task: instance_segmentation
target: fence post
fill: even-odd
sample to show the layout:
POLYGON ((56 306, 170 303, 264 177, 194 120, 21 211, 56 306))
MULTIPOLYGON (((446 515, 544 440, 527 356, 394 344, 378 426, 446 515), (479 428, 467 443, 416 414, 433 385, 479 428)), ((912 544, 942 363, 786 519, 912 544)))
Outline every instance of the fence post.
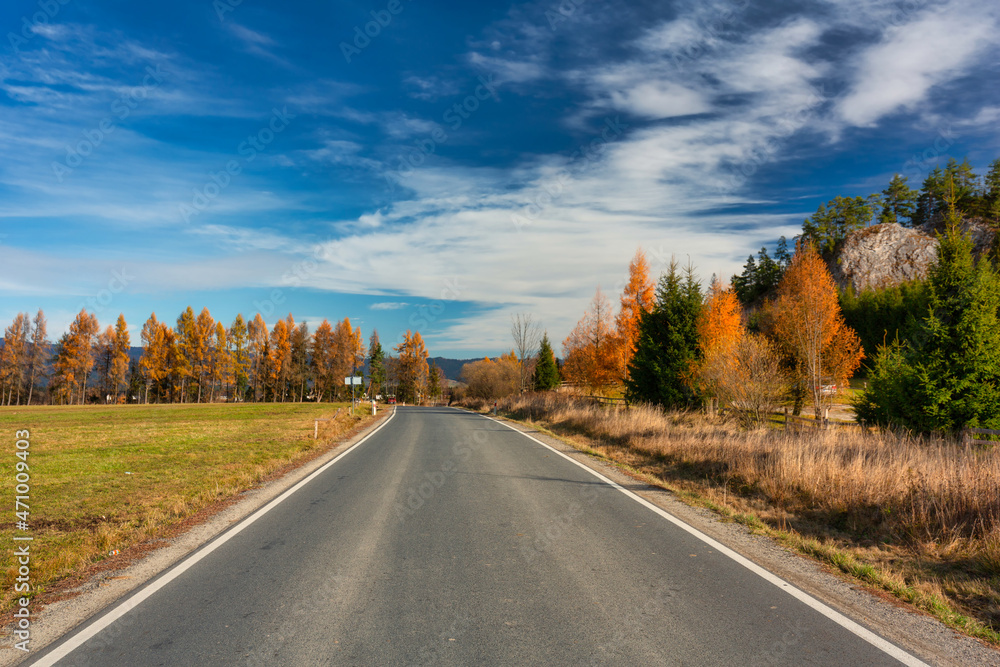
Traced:
POLYGON ((788 430, 789 425, 788 412, 788 408, 784 406, 783 410, 784 416, 783 426, 784 424, 784 430, 788 430))

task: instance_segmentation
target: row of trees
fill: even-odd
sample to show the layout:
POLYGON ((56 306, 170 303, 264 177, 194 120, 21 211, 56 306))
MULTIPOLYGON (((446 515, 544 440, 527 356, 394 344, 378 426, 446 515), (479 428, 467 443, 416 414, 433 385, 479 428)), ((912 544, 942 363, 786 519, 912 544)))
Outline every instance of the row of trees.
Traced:
POLYGON ((624 383, 629 379, 631 362, 641 336, 641 317, 653 307, 656 296, 645 254, 639 249, 630 263, 628 280, 619 299, 619 310, 615 313, 608 299, 598 287, 590 307, 563 343, 564 360, 562 370, 563 377, 567 382, 596 388, 624 383))
POLYGON ((48 399, 55 403, 83 403, 94 395, 117 402, 140 400, 146 402, 202 402, 222 399, 242 401, 291 401, 335 399, 350 393, 343 378, 358 373, 368 363, 370 379, 369 389, 373 394, 391 393, 411 402, 428 393, 440 393, 441 373, 431 373, 427 363, 428 353, 420 333, 407 331, 399 345, 393 347, 398 356, 386 356, 376 332, 370 337, 367 353, 360 329, 354 328, 347 317, 333 325, 325 319, 312 334, 305 323, 296 323, 291 313, 269 329, 259 312, 249 323, 239 314, 229 327, 214 319, 206 307, 197 316, 189 306, 171 327, 152 314, 141 330, 142 353, 137 361, 130 361, 131 335, 123 314, 114 325, 101 330, 96 316, 82 309, 54 347, 48 341, 44 313, 39 311, 33 322, 22 312, 6 330, 0 357, 0 386, 3 404, 30 403, 41 380, 48 378, 48 399))
POLYGON ((648 269, 641 251, 632 261, 619 315, 612 321, 607 300, 599 289, 587 313, 564 343, 564 376, 595 389, 623 384, 628 399, 675 408, 691 407, 704 399, 717 399, 738 408, 749 421, 757 422, 788 396, 794 397, 796 411, 808 400, 819 412, 830 399, 823 386, 845 383, 858 368, 864 355, 857 334, 844 324, 835 284, 816 248, 803 242, 781 273, 774 298, 766 303, 758 319, 760 331, 749 331, 746 316, 735 289, 714 281, 705 295, 692 267, 682 269, 673 261, 654 289, 648 278, 648 269))
POLYGON ((49 357, 49 344, 47 332, 47 322, 43 311, 39 310, 33 320, 27 313, 18 313, 13 322, 4 332, 4 344, 0 354, 0 404, 8 405, 26 403, 31 405, 37 381, 44 376, 49 357))

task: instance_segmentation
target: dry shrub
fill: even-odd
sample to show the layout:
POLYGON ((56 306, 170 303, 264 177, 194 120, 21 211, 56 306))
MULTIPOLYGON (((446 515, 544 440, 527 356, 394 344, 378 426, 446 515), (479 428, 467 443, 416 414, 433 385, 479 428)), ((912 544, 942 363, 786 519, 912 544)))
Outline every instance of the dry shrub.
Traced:
POLYGON ((889 432, 866 433, 856 429, 798 432, 771 430, 744 431, 730 425, 713 423, 689 413, 666 413, 654 407, 643 406, 614 410, 554 393, 515 396, 501 402, 502 409, 516 417, 540 420, 658 459, 680 473, 703 480, 707 477, 730 489, 764 497, 789 512, 819 520, 860 537, 875 540, 901 540, 912 543, 970 540, 985 546, 990 539, 995 555, 1000 536, 1000 453, 995 449, 966 448, 949 441, 935 441, 889 432))

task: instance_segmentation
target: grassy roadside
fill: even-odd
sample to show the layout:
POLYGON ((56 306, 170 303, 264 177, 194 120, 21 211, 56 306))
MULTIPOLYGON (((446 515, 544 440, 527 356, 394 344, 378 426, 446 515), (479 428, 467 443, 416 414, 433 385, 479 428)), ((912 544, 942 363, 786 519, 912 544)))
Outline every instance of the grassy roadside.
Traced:
POLYGON ((906 440, 870 439, 865 441, 856 433, 748 433, 689 414, 653 415, 634 409, 628 413, 560 399, 530 397, 501 402, 501 414, 550 434, 584 452, 607 461, 650 484, 670 490, 686 503, 702 506, 830 566, 870 588, 878 589, 937 617, 948 626, 996 646, 1000 646, 1000 529, 998 525, 1000 450, 958 451, 906 440))
MULTIPOLYGON (((60 580, 108 558, 114 550, 123 550, 165 535, 206 507, 231 498, 291 464, 300 463, 330 447, 334 439, 373 419, 360 409, 350 415, 350 404, 284 404, 105 406, 47 406, 0 409, 0 431, 8 440, 0 455, 0 473, 6 482, 7 509, 0 519, 0 540, 9 545, 15 536, 30 536, 32 596, 39 596, 60 580), (15 430, 30 429, 30 447, 26 462, 30 468, 29 531, 18 530, 14 513, 15 477, 15 430), (340 410, 337 420, 320 423, 319 438, 314 440, 314 418, 332 418, 340 410)), ((10 611, 14 594, 17 567, 12 549, 0 550, 0 566, 4 579, 0 601, 0 614, 10 611)))

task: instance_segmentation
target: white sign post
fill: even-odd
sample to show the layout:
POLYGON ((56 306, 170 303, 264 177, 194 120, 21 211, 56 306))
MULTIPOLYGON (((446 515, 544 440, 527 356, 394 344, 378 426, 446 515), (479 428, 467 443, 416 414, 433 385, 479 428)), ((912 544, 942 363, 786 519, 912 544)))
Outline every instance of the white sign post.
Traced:
POLYGON ((345 378, 345 385, 350 385, 352 388, 352 416, 355 407, 354 386, 362 384, 363 380, 362 376, 349 376, 345 378))

